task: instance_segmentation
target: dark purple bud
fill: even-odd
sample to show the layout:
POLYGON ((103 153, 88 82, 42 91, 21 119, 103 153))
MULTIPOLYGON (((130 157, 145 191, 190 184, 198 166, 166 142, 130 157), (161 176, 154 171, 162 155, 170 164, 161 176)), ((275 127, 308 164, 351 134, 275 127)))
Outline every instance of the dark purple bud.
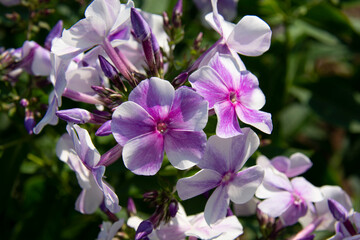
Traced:
POLYGON ((50 51, 51 49, 52 40, 56 38, 60 38, 62 33, 63 25, 63 24, 62 20, 61 20, 57 22, 57 23, 53 28, 48 35, 45 40, 44 47, 50 51))
POLYGON ((26 99, 24 98, 20 100, 20 105, 25 108, 26 107, 30 106, 29 105, 29 101, 26 99))
POLYGON ((163 24, 165 29, 168 29, 170 27, 170 23, 168 15, 166 12, 164 12, 162 13, 163 19, 163 24))
POLYGON ((179 86, 183 85, 186 81, 189 75, 189 73, 187 72, 183 72, 181 73, 177 76, 176 76, 172 82, 172 85, 176 87, 179 86))
POLYGON ((155 191, 150 191, 143 194, 143 197, 145 201, 150 201, 155 200, 158 196, 159 195, 157 191, 153 190, 155 191))
POLYGON ((153 230, 153 224, 148 220, 144 220, 146 221, 142 221, 138 227, 135 234, 135 240, 145 239, 153 230))
POLYGON ((111 134, 112 134, 111 127, 111 120, 108 120, 99 127, 95 134, 97 136, 107 136, 111 134))
POLYGON ((25 112, 25 117, 24 124, 26 129, 29 134, 33 134, 33 129, 36 125, 36 123, 34 117, 34 112, 33 112, 28 109, 26 109, 25 112))
POLYGON ((133 27, 134 33, 137 39, 142 42, 143 41, 149 38, 151 33, 151 30, 148 24, 141 15, 135 8, 131 8, 131 22, 133 27))
POLYGON ((181 26, 181 17, 183 13, 183 2, 182 0, 178 0, 178 1, 175 6, 173 10, 172 17, 172 21, 175 27, 177 28, 181 26))
POLYGON ((117 75, 118 77, 118 73, 115 67, 108 62, 103 56, 100 55, 98 56, 101 68, 104 73, 105 76, 110 79, 114 79, 117 75))
POLYGON ((117 144, 115 146, 101 156, 101 158, 97 166, 108 166, 115 162, 116 161, 121 157, 123 148, 121 145, 117 144))
POLYGON ((73 108, 75 109, 61 110, 56 112, 56 115, 61 119, 71 123, 80 124, 89 123, 92 118, 92 114, 88 111, 83 109, 77 108, 73 108))
POLYGON ((163 58, 162 54, 160 50, 160 47, 156 38, 154 34, 152 32, 151 34, 151 38, 152 48, 154 53, 156 68, 159 70, 163 68, 163 58))
POLYGON ((175 217, 177 213, 179 207, 178 206, 178 202, 176 200, 172 200, 169 205, 169 212, 171 217, 175 217))
POLYGON ((127 205, 127 210, 130 216, 131 215, 136 215, 137 212, 134 201, 131 197, 130 199, 129 197, 127 205))
POLYGON ((333 199, 328 199, 328 203, 329 209, 333 216, 337 221, 343 222, 347 220, 348 216, 348 211, 338 202, 333 199))

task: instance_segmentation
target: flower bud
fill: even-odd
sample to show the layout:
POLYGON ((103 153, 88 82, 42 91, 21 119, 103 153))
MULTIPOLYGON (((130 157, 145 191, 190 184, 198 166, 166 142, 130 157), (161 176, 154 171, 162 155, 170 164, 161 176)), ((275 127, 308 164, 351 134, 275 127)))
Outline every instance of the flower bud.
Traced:
POLYGON ((148 220, 144 220, 146 221, 142 221, 138 227, 135 234, 135 240, 138 240, 146 238, 153 230, 153 224, 148 220))
POLYGON ((36 125, 36 123, 34 117, 34 112, 29 110, 30 109, 26 109, 25 112, 25 117, 24 124, 26 129, 29 134, 33 134, 33 129, 36 125))
POLYGON ((177 213, 179 206, 178 208, 178 203, 177 201, 173 199, 173 201, 172 199, 169 205, 169 212, 171 217, 175 217, 177 213))
POLYGON ((108 120, 99 127, 95 134, 97 136, 107 136, 111 134, 112 134, 111 127, 111 120, 108 120))
POLYGON ((101 156, 101 158, 98 164, 96 165, 101 166, 108 166, 116 161, 121 157, 123 148, 121 145, 117 144, 115 146, 101 156))
POLYGON ((348 216, 348 211, 339 203, 333 199, 328 199, 328 205, 329 209, 333 216, 337 221, 343 222, 347 220, 348 216))
POLYGON ((131 215, 136 215, 137 212, 135 204, 133 199, 131 198, 129 198, 128 201, 127 206, 127 210, 130 216, 131 215))
POLYGON ((20 100, 20 105, 23 107, 28 107, 29 105, 29 101, 26 99, 24 98, 20 100))
POLYGON ((92 118, 91 116, 92 114, 88 111, 83 109, 77 108, 73 108, 75 109, 61 110, 56 112, 56 115, 61 119, 71 123, 80 124, 88 123, 91 119, 92 118))
POLYGON ((51 49, 52 44, 52 40, 56 38, 60 38, 62 33, 63 28, 63 24, 62 20, 61 20, 57 22, 57 23, 50 32, 47 36, 45 40, 44 47, 48 50, 50 51, 51 49))
POLYGON ((141 15, 135 8, 131 8, 131 21, 133 28, 135 36, 138 40, 142 42, 150 37, 151 31, 151 30, 148 24, 141 15))
POLYGON ((173 10, 172 16, 172 20, 174 27, 178 28, 181 27, 181 17, 183 13, 183 2, 182 0, 178 0, 178 1, 175 6, 173 10))

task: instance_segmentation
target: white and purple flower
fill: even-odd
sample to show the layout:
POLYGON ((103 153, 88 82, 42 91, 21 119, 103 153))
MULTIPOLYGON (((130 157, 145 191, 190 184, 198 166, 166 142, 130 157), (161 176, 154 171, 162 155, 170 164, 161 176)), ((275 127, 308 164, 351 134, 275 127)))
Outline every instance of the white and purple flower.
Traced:
POLYGON ((89 214, 94 212, 99 206, 103 200, 108 210, 113 213, 119 212, 121 208, 119 205, 117 196, 108 184, 103 179, 105 169, 104 162, 108 160, 101 157, 101 156, 92 143, 89 133, 85 130, 76 125, 68 125, 67 130, 69 135, 64 135, 58 143, 56 148, 58 157, 69 165, 72 170, 76 172, 79 183, 83 190, 76 201, 76 209, 83 213, 89 214))
POLYGON ((259 166, 255 166, 239 171, 244 165, 249 157, 255 152, 259 145, 259 139, 255 133, 250 128, 243 128, 243 135, 225 139, 217 136, 211 136, 208 141, 204 155, 198 165, 202 170, 190 177, 180 179, 176 186, 179 195, 182 200, 186 200, 215 188, 215 189, 206 204, 204 212, 205 219, 207 223, 212 225, 226 216, 227 211, 230 200, 237 204, 241 204, 251 200, 257 188, 262 182, 264 174, 263 169, 259 166))
POLYGON ((231 137, 242 134, 237 117, 243 122, 257 128, 266 133, 270 134, 273 127, 270 113, 259 111, 265 104, 265 97, 259 86, 258 79, 251 73, 247 71, 241 71, 235 59, 229 55, 217 54, 211 59, 208 65, 201 68, 190 75, 189 80, 193 88, 209 102, 209 108, 214 109, 218 118, 218 122, 215 134, 223 138, 231 137))
POLYGON ((173 166, 179 169, 186 169, 192 167, 199 161, 203 154, 206 142, 206 135, 202 130, 205 126, 207 122, 208 110, 208 103, 198 94, 189 88, 183 87, 175 90, 168 81, 153 77, 149 79, 144 80, 130 93, 128 102, 123 103, 114 111, 111 123, 111 129, 116 140, 120 145, 124 147, 123 154, 123 160, 126 167, 136 174, 143 175, 155 175, 160 169, 165 151, 170 162, 173 166))

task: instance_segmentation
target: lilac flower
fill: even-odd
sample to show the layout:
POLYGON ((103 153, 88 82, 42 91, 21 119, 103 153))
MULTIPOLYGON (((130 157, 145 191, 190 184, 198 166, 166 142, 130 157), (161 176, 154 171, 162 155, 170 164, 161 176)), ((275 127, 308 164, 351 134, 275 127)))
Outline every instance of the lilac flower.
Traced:
MULTIPOLYGON (((211 227, 207 224, 204 217, 204 213, 200 213, 192 216, 187 216, 185 212, 183 207, 179 204, 179 209, 177 214, 170 222, 166 224, 162 224, 146 236, 152 240, 164 240, 168 239, 177 240, 183 240, 187 237, 194 237, 202 239, 207 239, 230 240, 234 239, 243 233, 243 229, 242 226, 236 217, 234 216, 227 217, 220 221, 215 224, 211 227)), ((133 228, 138 229, 140 223, 144 222, 138 217, 134 216, 129 218, 127 224, 133 228)))
POLYGON ((206 204, 204 214, 206 222, 210 225, 225 217, 230 200, 237 204, 241 204, 250 200, 253 196, 257 188, 261 184, 264 174, 261 166, 254 166, 239 172, 247 160, 255 151, 259 145, 259 139, 255 133, 249 128, 243 128, 243 135, 224 139, 217 136, 211 136, 208 141, 204 155, 198 165, 202 170, 197 173, 193 176, 185 178, 179 180, 176 186, 179 196, 183 201, 203 193, 211 189, 216 188, 210 197, 206 204))
POLYGON ((67 137, 63 137, 57 146, 57 154, 61 160, 67 162, 72 169, 77 173, 79 183, 83 190, 78 199, 76 205, 76 209, 83 213, 91 213, 96 210, 103 198, 106 206, 113 214, 121 210, 118 204, 118 198, 111 188, 103 179, 105 168, 103 164, 107 159, 102 158, 99 153, 95 148, 87 131, 76 125, 68 125, 67 129, 72 141, 72 146, 67 137))
MULTIPOLYGON (((293 178, 291 181, 282 173, 273 168, 267 167, 265 165, 265 174, 263 182, 256 192, 257 197, 265 200, 258 204, 258 208, 264 213, 274 218, 279 216, 284 226, 294 225, 298 220, 298 219, 306 214, 311 202, 317 202, 322 200, 323 196, 318 188, 314 186, 302 177, 293 178)), ((262 165, 261 162, 257 161, 258 165, 262 165)))
POLYGON ((115 238, 115 236, 120 229, 123 224, 124 224, 124 220, 122 219, 119 220, 113 223, 103 221, 101 225, 101 229, 98 235, 97 240, 111 240, 115 238))
POLYGON ((192 87, 209 102, 209 109, 214 108, 218 118, 218 123, 216 129, 216 134, 221 137, 226 138, 242 134, 237 117, 243 122, 253 126, 266 133, 270 134, 272 130, 271 114, 266 112, 258 111, 265 105, 265 97, 260 89, 257 78, 251 73, 247 71, 240 71, 239 67, 234 59, 227 55, 217 54, 210 60, 209 65, 201 68, 196 71, 189 77, 192 87))
POLYGON ((294 153, 288 158, 284 156, 279 156, 275 157, 270 161, 264 156, 260 156, 257 161, 262 163, 261 164, 261 165, 269 167, 273 167, 277 170, 285 174, 289 178, 297 176, 307 171, 312 166, 312 162, 311 161, 308 157, 301 153, 294 153))
MULTIPOLYGON (((205 66, 216 53, 220 53, 230 55, 235 59, 239 66, 240 70, 246 70, 245 65, 239 57, 237 53, 248 56, 259 56, 269 49, 272 33, 269 26, 257 16, 244 16, 236 25, 230 22, 225 21, 223 17, 218 13, 217 4, 218 0, 211 0, 213 12, 206 15, 205 18, 214 30, 215 29, 220 35, 222 37, 197 59, 191 67, 185 72, 189 73, 200 67, 205 66)), ((174 84, 182 84, 176 82, 174 84)))
POLYGON ((129 101, 121 104, 113 113, 111 124, 113 134, 117 142, 124 147, 123 154, 123 160, 126 167, 136 174, 145 175, 153 175, 160 169, 165 149, 165 151, 171 164, 179 169, 186 169, 195 165, 202 156, 206 142, 206 134, 201 130, 205 127, 207 120, 208 104, 203 98, 192 90, 186 87, 180 88, 175 91, 169 82, 158 78, 151 78, 142 81, 129 95, 129 101))

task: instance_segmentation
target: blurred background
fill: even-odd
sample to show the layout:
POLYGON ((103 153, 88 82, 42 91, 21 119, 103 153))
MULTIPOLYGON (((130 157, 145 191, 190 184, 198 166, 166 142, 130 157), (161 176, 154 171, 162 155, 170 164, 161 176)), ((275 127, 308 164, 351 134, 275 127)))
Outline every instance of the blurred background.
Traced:
MULTIPOLYGON (((269 24, 273 32, 270 50, 259 57, 241 57, 249 71, 257 76, 267 101, 263 111, 272 113, 274 129, 270 136, 257 131, 263 143, 257 154, 263 154, 270 158, 280 155, 290 156, 293 152, 302 152, 312 159, 313 167, 303 175, 316 186, 340 185, 351 197, 355 210, 360 211, 360 1, 320 0, 240 0, 235 4, 237 12, 223 14, 236 24, 244 15, 257 15, 269 24)), ((46 126, 39 135, 29 135, 24 128, 25 109, 18 104, 21 98, 36 94, 39 100, 47 104, 47 95, 32 88, 29 84, 31 76, 22 76, 15 86, 4 80, 0 73, 0 164, 2 170, 0 176, 0 239, 95 239, 99 231, 99 226, 105 217, 100 211, 92 215, 82 215, 74 210, 75 201, 81 190, 73 172, 55 156, 55 147, 58 139, 65 131, 66 124, 61 120, 57 126, 46 126)), ((69 28, 84 16, 89 0, 28 0, 19 5, 7 7, 0 5, 0 48, 20 48, 25 40, 33 40, 42 45, 48 32, 59 20, 64 20, 64 28, 69 28)), ((136 177, 124 167, 121 160, 107 169, 106 175, 119 197, 121 206, 126 207, 128 197, 133 197, 139 212, 145 215, 153 212, 142 199, 142 193, 161 187, 159 183, 164 179, 174 186, 177 178, 171 169, 163 169, 157 177, 136 177)), ((203 31, 203 40, 201 47, 210 47, 219 37, 216 32, 204 24, 203 15, 192 0, 184 0, 183 26, 185 38, 175 47, 176 66, 173 72, 167 74, 168 81, 182 71, 192 54, 190 50, 197 35, 203 31)), ((136 6, 144 11, 159 14, 166 10, 170 16, 176 0, 134 0, 136 6)), ((255 239, 259 234, 254 218, 240 219, 245 228, 245 234, 241 239, 255 239)), ((202 212, 205 200, 200 197, 184 202, 188 215, 202 212)), ((111 137, 93 138, 95 146, 103 153, 116 143, 111 137)), ((210 135, 215 133, 216 117, 211 117, 205 131, 210 135)), ((64 99, 62 110, 75 107, 74 102, 64 99)), ((294 226, 292 231, 300 230, 300 226, 294 226)), ((255 155, 250 163, 255 162, 255 155)), ((320 235, 315 239, 323 239, 320 235)))

